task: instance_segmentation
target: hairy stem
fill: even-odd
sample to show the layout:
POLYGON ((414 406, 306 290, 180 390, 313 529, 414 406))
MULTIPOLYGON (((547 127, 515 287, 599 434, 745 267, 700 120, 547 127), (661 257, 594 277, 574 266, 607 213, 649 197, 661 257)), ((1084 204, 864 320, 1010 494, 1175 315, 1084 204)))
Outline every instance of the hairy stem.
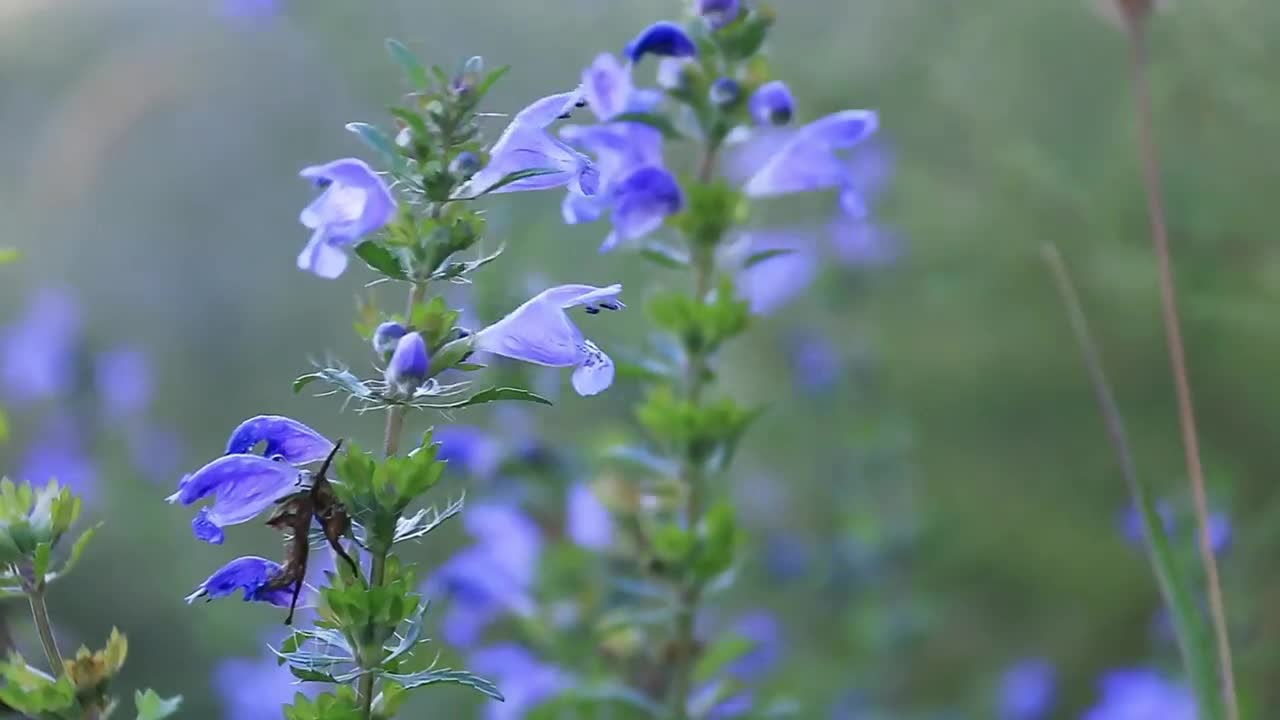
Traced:
POLYGON ((53 676, 58 677, 64 673, 64 663, 56 644, 49 616, 45 602, 43 588, 33 588, 27 592, 33 618, 39 637, 53 676))
POLYGON ((1216 641, 1222 695, 1228 720, 1237 720, 1239 716, 1227 619, 1218 568, 1208 527, 1208 503, 1192 398, 1189 382, 1169 246, 1165 207, 1161 185, 1158 153, 1154 137, 1154 124, 1143 24, 1131 23, 1129 30, 1133 90, 1144 185, 1146 193, 1152 240, 1158 268, 1163 321, 1166 331, 1169 360, 1175 384, 1179 419, 1197 523, 1200 554, 1205 568, 1210 612, 1216 641))

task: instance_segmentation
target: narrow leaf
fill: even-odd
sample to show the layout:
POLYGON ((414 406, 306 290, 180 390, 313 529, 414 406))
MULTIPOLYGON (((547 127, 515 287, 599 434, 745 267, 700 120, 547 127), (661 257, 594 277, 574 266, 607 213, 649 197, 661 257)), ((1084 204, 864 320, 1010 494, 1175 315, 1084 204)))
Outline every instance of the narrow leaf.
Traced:
POLYGON ((749 256, 745 261, 743 265, 744 269, 753 267, 758 264, 777 257, 790 254, 795 250, 784 248, 775 248, 754 253, 749 256))
POLYGON ((405 161, 398 148, 390 138, 377 127, 367 123, 356 122, 346 124, 346 129, 355 134, 369 147, 379 154, 385 162, 397 171, 402 171, 405 167, 405 161))
POLYGON ((447 404, 429 405, 424 406, 435 409, 455 409, 505 400, 532 402, 545 405, 552 405, 551 401, 539 395, 524 389, 505 387, 485 389, 461 401, 447 404))
POLYGON ((683 269, 688 267, 689 261, 687 255, 676 250, 661 245, 651 244, 640 248, 639 253, 642 258, 661 267, 669 269, 683 269))
POLYGON ((358 244, 355 249, 356 254, 372 269, 397 280, 406 280, 408 275, 396 253, 386 247, 375 242, 366 240, 358 244))
POLYGON ((472 196, 454 198, 460 201, 474 200, 496 191, 502 188, 525 179, 546 175, 562 173, 565 171, 551 168, 536 168, 517 171, 508 174, 490 186, 472 196))
POLYGON ((430 83, 426 69, 412 52, 402 43, 394 39, 387 39, 385 43, 388 53, 393 61, 397 63, 405 72, 407 77, 416 89, 427 89, 430 83))
POLYGON ((613 118, 609 122, 620 123, 628 122, 642 124, 658 130, 665 139, 672 140, 683 139, 683 135, 667 117, 655 113, 635 112, 621 113, 613 118))
POLYGON ((310 373, 297 377, 292 384, 293 393, 297 394, 309 384, 323 378, 323 375, 319 373, 310 373))
POLYGON ((101 522, 84 530, 74 543, 69 553, 66 561, 57 572, 58 577, 64 576, 70 572, 79 562, 85 550, 97 531, 103 526, 101 522))
POLYGON ((137 712, 137 720, 162 720, 173 715, 178 711, 183 699, 181 695, 166 699, 158 695, 154 690, 148 689, 147 691, 135 691, 135 705, 137 712))

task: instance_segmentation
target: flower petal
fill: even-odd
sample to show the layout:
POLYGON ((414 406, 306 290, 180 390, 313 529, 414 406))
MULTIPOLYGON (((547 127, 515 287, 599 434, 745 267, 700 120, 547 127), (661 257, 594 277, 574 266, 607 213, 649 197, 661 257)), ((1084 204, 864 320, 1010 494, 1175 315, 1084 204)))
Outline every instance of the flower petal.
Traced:
POLYGON ((878 123, 876 112, 863 110, 848 110, 827 116, 802 128, 789 138, 749 180, 744 189, 747 194, 754 197, 764 197, 843 186, 849 174, 848 165, 835 153, 854 146, 875 132, 878 123))
POLYGON ((611 545, 614 531, 613 519, 608 510, 586 483, 575 483, 569 491, 566 519, 568 537, 577 545, 592 550, 603 550, 611 545))
POLYGON ((221 545, 225 540, 225 535, 221 528, 208 519, 209 508, 201 508, 191 522, 192 531, 196 538, 210 544, 214 544, 221 545))
POLYGON ((308 243, 300 253, 297 260, 298 269, 306 270, 324 279, 334 279, 340 276, 346 269, 348 261, 345 251, 328 243, 323 228, 317 228, 308 243))
POLYGON ((610 357, 602 351, 589 340, 584 340, 582 346, 582 361, 572 375, 572 383, 575 390, 580 396, 592 396, 604 391, 612 384, 615 374, 615 366, 610 357))
POLYGON ((697 46, 680 25, 667 21, 660 21, 651 25, 634 38, 625 48, 625 55, 633 62, 637 62, 644 56, 648 54, 665 57, 692 57, 697 55, 697 46))
POLYGON ((633 240, 644 236, 660 227, 668 216, 680 211, 684 204, 683 194, 674 176, 660 167, 651 166, 638 169, 620 182, 613 190, 616 200, 612 219, 619 241, 633 240))
POLYGON ((287 463, 274 461, 258 455, 232 454, 217 459, 182 480, 178 492, 168 498, 170 502, 178 501, 187 506, 209 495, 216 496, 213 505, 203 510, 200 521, 192 525, 198 538, 215 543, 219 535, 210 529, 209 525, 223 527, 247 521, 269 508, 278 500, 298 492, 300 487, 300 472, 287 463))
POLYGON ((630 67, 623 65, 612 53, 601 53, 584 72, 582 80, 583 93, 589 107, 601 121, 606 121, 626 111, 629 99, 633 89, 630 67))
POLYGON ((536 364, 554 367, 567 367, 577 365, 579 360, 579 348, 582 338, 581 333, 561 308, 538 295, 522 305, 503 319, 477 333, 474 346, 476 350, 536 364))
POLYGON ((284 570, 279 564, 261 557, 245 556, 234 560, 213 573, 210 577, 185 599, 189 604, 200 598, 213 599, 232 595, 238 590, 243 591, 244 601, 266 602, 283 607, 290 605, 292 592, 287 588, 268 590, 267 585, 273 577, 277 576, 284 570))
POLYGON ((278 455, 291 464, 300 465, 321 460, 327 457, 333 449, 333 444, 316 431, 302 423, 287 417, 276 415, 259 415, 243 422, 234 430, 228 440, 224 454, 250 454, 259 443, 266 442, 262 454, 268 458, 278 455))

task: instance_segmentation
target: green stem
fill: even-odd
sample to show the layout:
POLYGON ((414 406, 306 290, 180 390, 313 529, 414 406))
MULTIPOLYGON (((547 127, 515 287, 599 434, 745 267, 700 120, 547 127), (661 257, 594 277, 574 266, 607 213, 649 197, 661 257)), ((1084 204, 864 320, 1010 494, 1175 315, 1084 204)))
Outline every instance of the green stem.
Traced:
POLYGON ((45 604, 43 588, 32 588, 27 594, 29 600, 33 618, 36 627, 48 662, 51 668, 51 674, 55 677, 60 677, 64 672, 64 663, 56 644, 48 612, 45 604))
MULTIPOLYGON (((407 412, 406 406, 398 405, 388 409, 383 442, 384 456, 389 458, 397 454, 407 412)), ((369 584, 370 588, 381 586, 385 579, 385 571, 390 547, 376 546, 372 552, 369 584)), ((375 676, 371 671, 359 677, 358 694, 362 702, 361 717, 372 718, 375 676)), ((424 301, 427 288, 426 283, 414 282, 408 298, 405 313, 405 325, 411 324, 414 309, 424 301)), ((369 658, 362 656, 362 660, 368 665, 374 665, 369 658)), ((365 671, 373 668, 365 667, 365 671)))

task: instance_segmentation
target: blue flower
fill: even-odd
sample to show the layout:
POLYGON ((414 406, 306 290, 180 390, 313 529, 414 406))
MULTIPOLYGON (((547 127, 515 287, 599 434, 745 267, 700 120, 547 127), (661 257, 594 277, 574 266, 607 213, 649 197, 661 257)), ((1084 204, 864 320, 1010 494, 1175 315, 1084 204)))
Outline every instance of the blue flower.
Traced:
POLYGON ((304 168, 299 175, 311 180, 324 191, 300 213, 300 222, 314 232, 298 258, 298 267, 324 278, 336 278, 344 272, 348 262, 345 248, 386 225, 394 217, 396 201, 385 184, 366 163, 358 159, 345 158, 322 165, 304 168))
POLYGON ((491 191, 498 193, 551 189, 568 185, 572 194, 589 195, 596 191, 596 171, 589 159, 549 133, 546 129, 557 120, 564 119, 583 101, 581 93, 577 90, 541 98, 517 113, 491 149, 489 162, 456 192, 460 198, 486 192, 510 174, 530 170, 552 171, 517 180, 491 191))
POLYGON ((792 95, 787 85, 781 81, 774 80, 761 85, 753 94, 748 104, 750 113, 753 119, 758 125, 767 126, 787 125, 794 115, 795 105, 792 95))
POLYGON ((741 11, 741 5, 740 0, 697 0, 696 7, 697 12, 706 22, 709 27, 714 30, 725 26, 737 19, 741 11))
POLYGON ((607 548, 612 544, 614 528, 612 516, 588 485, 579 482, 572 485, 569 490, 566 515, 567 535, 576 544, 587 549, 599 551, 607 548))
POLYGON ((224 454, 251 454, 259 443, 264 443, 262 455, 268 458, 278 458, 290 464, 301 465, 321 460, 327 457, 333 449, 333 444, 313 429, 293 419, 276 415, 259 415, 244 421, 234 430, 228 440, 224 454))
POLYGON ((751 312, 760 315, 770 314, 799 296, 817 277, 819 266, 818 244, 815 235, 798 228, 789 230, 769 229, 752 230, 742 241, 741 250, 755 254, 777 250, 782 253, 743 268, 737 273, 735 286, 739 296, 748 302, 751 312))
POLYGON ((665 57, 692 57, 697 55, 697 47, 683 28, 676 24, 668 21, 659 21, 646 28, 628 43, 624 51, 625 56, 634 63, 649 54, 665 57))
POLYGON ((118 420, 138 416, 150 403, 152 391, 151 370, 145 354, 135 348, 113 350, 101 353, 95 359, 94 382, 105 416, 118 420))
POLYGON ((843 362, 838 349, 821 333, 811 331, 798 334, 791 343, 789 356, 794 385, 811 394, 823 393, 832 389, 839 381, 843 372, 843 362))
POLYGON ((74 383, 76 354, 81 326, 79 308, 70 296, 58 290, 47 289, 39 292, 31 299, 15 324, 0 333, 0 390, 11 407, 49 399, 67 392, 74 383))
POLYGON ((837 188, 841 191, 842 206, 855 202, 859 188, 855 184, 848 162, 840 153, 853 147, 872 135, 877 130, 878 120, 875 112, 864 110, 846 110, 824 117, 801 128, 786 140, 746 183, 744 190, 750 197, 764 197, 837 188))
POLYGON ((1233 528, 1229 517, 1226 513, 1218 512, 1209 514, 1207 521, 1211 547, 1214 553, 1222 553, 1229 549, 1233 540, 1233 528))
POLYGON ((725 671, 730 675, 744 682, 752 682, 760 679, 775 668, 781 659, 783 650, 782 628, 776 616, 764 610, 755 610, 747 613, 738 618, 734 625, 735 634, 754 643, 752 648, 725 667, 725 671))
POLYGON ((540 660, 524 647, 514 644, 502 644, 483 648, 470 653, 468 665, 474 671, 495 681, 503 693, 504 701, 491 701, 486 704, 485 720, 518 720, 535 707, 561 693, 572 685, 572 678, 563 671, 540 660))
POLYGON ((454 424, 434 429, 431 439, 441 445, 436 458, 447 463, 450 470, 457 470, 476 478, 486 480, 492 478, 497 471, 503 459, 503 449, 496 438, 478 427, 454 424))
POLYGON ((247 522, 282 499, 298 492, 305 483, 306 477, 289 463, 249 454, 231 454, 216 459, 180 481, 177 492, 166 498, 167 502, 189 505, 214 495, 214 503, 201 509, 192 522, 192 529, 197 538, 213 544, 221 544, 225 538, 222 527, 247 522))
POLYGON ((998 690, 998 706, 999 720, 1043 720, 1053 709, 1057 692, 1057 674, 1053 665, 1047 661, 1039 659, 1021 661, 1004 672, 998 690))
POLYGON ((729 107, 737 103, 741 96, 741 85, 731 77, 720 77, 713 82, 709 90, 709 99, 712 104, 721 108, 729 107))
POLYGON ((293 701, 299 692, 310 697, 320 691, 316 683, 303 683, 295 678, 289 668, 279 664, 275 655, 267 654, 259 658, 235 658, 222 661, 216 666, 213 675, 213 683, 224 707, 223 717, 227 720, 280 720, 281 708, 293 701))
POLYGON ((564 285, 548 289, 526 302, 503 319, 476 334, 474 349, 526 362, 551 367, 575 367, 572 380, 575 390, 582 396, 596 395, 609 387, 614 379, 614 362, 591 341, 587 339, 568 317, 566 310, 581 305, 590 314, 597 314, 601 309, 618 310, 624 306, 618 299, 622 288, 620 284, 602 288, 583 285, 564 285))
POLYGON ((429 367, 429 359, 425 342, 419 333, 411 332, 400 338, 384 373, 385 380, 389 391, 401 395, 411 395, 426 379, 429 367))
POLYGON ((1197 713, 1195 698, 1189 689, 1183 685, 1169 680, 1156 671, 1142 668, 1111 671, 1100 680, 1101 697, 1098 703, 1082 716, 1082 720, 1196 720, 1197 713))
POLYGON ((279 576, 283 569, 278 563, 257 556, 245 556, 233 560, 215 572, 186 598, 186 602, 191 603, 202 598, 209 600, 233 595, 238 591, 243 591, 244 601, 265 602, 282 607, 287 607, 291 601, 292 593, 291 588, 269 589, 268 584, 272 578, 279 576))
POLYGON ((399 340, 407 334, 408 330, 399 323, 387 321, 382 323, 376 328, 371 340, 374 351, 380 357, 386 358, 395 350, 399 340))
POLYGON ((95 496, 99 477, 97 469, 91 457, 86 450, 82 430, 71 415, 56 414, 45 422, 38 437, 24 452, 19 475, 38 487, 55 478, 61 486, 69 488, 76 494, 89 500, 95 496))

